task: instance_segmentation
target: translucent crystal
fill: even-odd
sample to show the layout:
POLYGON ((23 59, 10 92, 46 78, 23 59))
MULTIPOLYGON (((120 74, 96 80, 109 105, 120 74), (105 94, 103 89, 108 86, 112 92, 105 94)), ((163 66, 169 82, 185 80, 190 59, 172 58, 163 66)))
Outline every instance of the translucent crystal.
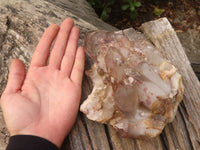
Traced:
POLYGON ((93 59, 94 63, 92 67, 86 73, 91 79, 93 83, 93 88, 92 92, 80 107, 80 110, 86 114, 89 119, 103 123, 111 124, 121 135, 135 138, 146 137, 154 137, 162 132, 163 128, 167 123, 172 121, 176 113, 178 105, 182 99, 183 93, 183 87, 181 77, 176 68, 167 60, 160 53, 151 43, 143 39, 133 41, 129 41, 122 33, 115 33, 100 31, 86 33, 85 40, 85 52, 93 59))

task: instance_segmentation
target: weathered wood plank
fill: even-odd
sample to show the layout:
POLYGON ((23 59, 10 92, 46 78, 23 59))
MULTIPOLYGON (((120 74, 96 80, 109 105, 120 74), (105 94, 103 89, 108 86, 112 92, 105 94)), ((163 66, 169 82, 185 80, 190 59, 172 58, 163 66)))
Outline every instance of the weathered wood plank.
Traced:
POLYGON ((104 29, 111 30, 117 30, 116 28, 104 22, 100 19, 99 19, 94 10, 86 0, 44 0, 58 7, 67 11, 71 12, 73 15, 78 16, 78 18, 82 19, 90 24, 91 24, 96 27, 100 30, 106 30, 104 29))
POLYGON ((85 120, 89 135, 90 139, 91 139, 91 143, 93 150, 110 150, 109 142, 108 141, 108 136, 107 138, 105 130, 104 125, 97 123, 93 121, 89 120, 88 119, 84 117, 84 121, 85 120))
MULTIPOLYGON (((33 0, 25 1, 27 0, 10 0, 8 1, 0 1, 0 66, 1 70, 0 77, 0 86, 1 84, 0 95, 1 95, 6 85, 9 65, 13 58, 19 58, 26 64, 26 68, 28 68, 31 58, 33 52, 42 34, 47 27, 51 24, 60 24, 65 18, 70 17, 74 19, 75 23, 81 30, 79 44, 82 45, 84 36, 87 31, 92 30, 98 30, 98 25, 95 26, 89 23, 81 18, 70 11, 70 7, 71 3, 76 4, 78 0, 74 1, 66 1, 66 4, 69 10, 65 10, 59 6, 53 4, 47 1, 33 0)), ((108 146, 108 141, 105 132, 103 131, 104 137, 98 141, 98 138, 91 140, 89 136, 95 135, 95 131, 91 128, 86 126, 86 125, 90 126, 88 120, 84 121, 79 117, 72 131, 64 143, 62 149, 68 149, 69 147, 72 149, 94 149, 91 144, 97 145, 97 149, 101 148, 97 144, 97 141, 99 145, 103 144, 106 149, 108 146)), ((1 112, 0 123, 0 149, 5 149, 8 141, 8 134, 1 112)), ((102 22, 101 24, 99 23, 99 28, 103 28, 101 27, 104 26, 109 30, 114 30, 114 28, 109 25, 102 22)), ((78 11, 82 14, 88 13, 87 7, 81 6, 84 7, 78 11)), ((87 93, 87 82, 86 82, 83 94, 83 98, 87 93)), ((105 129, 103 128, 98 128, 100 131, 105 129)), ((77 8, 72 10, 74 11, 80 8, 77 8)), ((98 123, 96 126, 100 126, 98 123)), ((100 20, 97 21, 100 22, 102 21, 100 20)))
MULTIPOLYGON (((147 23, 145 23, 140 27, 143 31, 150 39, 153 43, 157 47, 163 50, 162 52, 166 57, 168 59, 177 67, 182 76, 183 80, 183 84, 185 85, 185 89, 183 101, 179 108, 180 112, 179 110, 180 115, 184 121, 181 121, 182 126, 185 124, 187 132, 186 137, 188 133, 189 139, 192 145, 191 144, 191 149, 200 149, 200 84, 197 78, 192 69, 189 61, 177 36, 175 32, 166 18, 164 18, 156 21, 152 21, 147 23)), ((178 127, 176 126, 180 124, 174 124, 174 121, 172 124, 174 127, 174 132, 169 132, 178 135, 174 135, 176 136, 171 138, 174 140, 179 139, 180 134, 179 135, 177 131, 181 128, 176 128, 178 127)), ((186 144, 181 142, 178 147, 182 148, 184 147, 180 147, 180 145, 184 144, 186 144)), ((185 137, 185 140, 182 142, 187 142, 185 137)), ((179 131, 179 133, 183 132, 179 131)), ((184 148, 187 149, 187 147, 184 148)), ((175 119, 178 120, 180 119, 175 119)))
POLYGON ((156 150, 165 150, 165 148, 162 143, 162 141, 160 137, 152 138, 154 139, 137 140, 129 138, 124 138, 120 137, 120 136, 110 125, 108 128, 109 130, 112 146, 114 150, 151 150, 149 149, 156 150))
POLYGON ((70 148, 73 150, 74 149, 87 150, 85 149, 90 150, 92 150, 93 149, 91 143, 91 139, 89 137, 87 129, 84 124, 81 120, 80 115, 77 119, 77 121, 74 126, 73 129, 69 135, 69 143, 66 144, 70 144, 70 148))
MULTIPOLYGON (((199 80, 200 82, 200 64, 194 63, 191 64, 191 65, 195 73, 199 80)), ((200 61, 200 56, 199 59, 200 61)))
POLYGON ((136 143, 133 139, 127 138, 121 138, 119 134, 115 131, 113 127, 109 126, 107 127, 110 135, 111 141, 112 146, 113 150, 121 150, 128 149, 126 150, 138 148, 136 143))

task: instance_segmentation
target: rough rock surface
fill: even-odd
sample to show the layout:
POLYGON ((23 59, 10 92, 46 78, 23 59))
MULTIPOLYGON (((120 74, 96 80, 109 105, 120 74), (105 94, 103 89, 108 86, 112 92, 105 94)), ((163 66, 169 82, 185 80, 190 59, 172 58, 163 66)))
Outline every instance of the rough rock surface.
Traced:
POLYGON ((118 130, 122 136, 127 136, 135 138, 144 137, 155 137, 161 132, 165 125, 173 120, 177 111, 178 104, 181 102, 183 95, 183 87, 181 77, 177 70, 168 60, 164 59, 158 50, 151 43, 144 39, 141 39, 130 41, 123 35, 123 32, 114 32, 94 31, 86 34, 85 41, 85 49, 88 55, 93 59, 94 63, 91 69, 86 73, 92 80, 94 87, 91 93, 81 106, 80 110, 86 114, 89 119, 103 123, 108 123, 118 130))

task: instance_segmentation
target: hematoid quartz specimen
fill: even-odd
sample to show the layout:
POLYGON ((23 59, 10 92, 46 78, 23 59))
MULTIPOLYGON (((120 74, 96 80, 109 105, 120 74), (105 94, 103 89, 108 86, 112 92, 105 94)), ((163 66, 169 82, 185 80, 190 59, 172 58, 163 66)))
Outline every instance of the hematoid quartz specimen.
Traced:
POLYGON ((85 52, 91 57, 94 62, 91 68, 86 73, 91 79, 93 83, 93 89, 91 93, 81 106, 80 110, 87 115, 88 118, 95 121, 112 125, 122 136, 127 137, 139 138, 142 137, 154 137, 161 133, 165 125, 173 120, 177 111, 178 104, 181 102, 183 95, 183 88, 181 76, 173 65, 161 55, 157 48, 145 39, 139 39, 134 41, 130 41, 121 33, 98 31, 86 33, 85 40, 85 52))

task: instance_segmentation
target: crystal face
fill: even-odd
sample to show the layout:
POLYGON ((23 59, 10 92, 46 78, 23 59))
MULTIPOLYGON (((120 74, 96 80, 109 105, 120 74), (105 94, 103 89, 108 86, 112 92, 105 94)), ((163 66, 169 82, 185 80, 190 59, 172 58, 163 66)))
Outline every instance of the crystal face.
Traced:
POLYGON ((112 125, 122 136, 135 138, 148 137, 154 137, 161 133, 165 125, 173 120, 177 111, 178 104, 181 102, 183 95, 183 88, 181 76, 173 65, 161 55, 157 48, 145 39, 139 39, 134 41, 130 41, 121 33, 117 33, 101 31, 94 31, 86 34, 85 39, 85 45, 84 47, 87 54, 93 59, 94 63, 90 70, 85 72, 89 76, 93 83, 93 90, 86 100, 81 105, 80 110, 90 119, 98 122, 112 125))

